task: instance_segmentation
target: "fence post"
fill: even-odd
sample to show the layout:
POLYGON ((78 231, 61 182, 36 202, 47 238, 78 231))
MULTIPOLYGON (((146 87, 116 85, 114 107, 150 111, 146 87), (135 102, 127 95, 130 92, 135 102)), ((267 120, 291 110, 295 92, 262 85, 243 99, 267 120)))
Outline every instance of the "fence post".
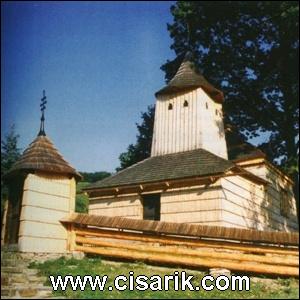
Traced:
POLYGON ((68 229, 68 238, 67 247, 69 251, 73 252, 75 249, 75 242, 76 236, 74 224, 70 223, 72 224, 68 224, 67 231, 68 229))

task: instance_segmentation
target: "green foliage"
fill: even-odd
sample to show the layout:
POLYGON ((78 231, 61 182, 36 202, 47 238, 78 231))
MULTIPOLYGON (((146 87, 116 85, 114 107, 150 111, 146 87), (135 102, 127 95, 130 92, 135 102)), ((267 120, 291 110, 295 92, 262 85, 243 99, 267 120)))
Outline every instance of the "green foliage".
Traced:
POLYGON ((127 149, 127 152, 122 153, 119 157, 120 163, 120 167, 116 169, 118 171, 126 168, 150 156, 151 152, 151 147, 153 131, 154 119, 155 106, 148 106, 148 110, 141 115, 142 120, 142 124, 136 124, 138 131, 137 140, 135 144, 130 144, 127 149))
POLYGON ((9 132, 5 137, 5 139, 1 141, 1 217, 3 211, 4 203, 6 199, 8 193, 8 189, 6 185, 3 180, 3 176, 6 172, 10 171, 9 170, 16 161, 17 161, 21 154, 21 150, 18 146, 18 142, 19 136, 15 131, 15 127, 16 126, 12 125, 9 132))
POLYGON ((86 182, 92 183, 103 179, 111 175, 111 173, 105 171, 101 171, 99 172, 80 172, 80 173, 83 177, 83 181, 86 182))
POLYGON ((78 193, 78 194, 83 192, 82 189, 88 186, 88 184, 89 186, 91 182, 85 181, 81 181, 77 183, 76 188, 76 193, 78 193))
POLYGON ((245 138, 255 137, 263 133, 269 133, 269 139, 260 146, 275 163, 279 161, 291 175, 295 173, 295 161, 298 151, 298 116, 299 112, 298 103, 298 52, 299 48, 298 31, 298 3, 291 1, 222 1, 217 4, 212 1, 179 1, 170 8, 174 18, 172 24, 168 24, 168 29, 173 40, 172 48, 176 54, 176 59, 166 62, 162 67, 166 74, 167 81, 173 77, 183 57, 187 50, 192 51, 196 65, 210 81, 221 88, 225 95, 224 109, 225 113, 225 123, 229 123, 238 128, 245 138))
POLYGON ((21 150, 22 149, 18 148, 18 143, 19 135, 15 133, 15 126, 13 125, 10 130, 10 132, 6 135, 4 140, 1 141, 1 177, 11 168, 13 164, 17 161, 21 154, 21 150))
POLYGON ((76 190, 75 211, 81 213, 87 213, 88 211, 88 197, 82 190, 83 188, 88 186, 89 184, 105 178, 111 175, 109 172, 101 171, 99 172, 80 172, 80 173, 83 177, 83 181, 77 183, 76 190))
POLYGON ((95 182, 111 175, 110 173, 103 171, 99 172, 95 172, 93 173, 85 172, 80 172, 80 173, 83 177, 83 181, 78 182, 76 186, 76 194, 75 207, 75 211, 81 213, 87 213, 88 211, 89 201, 89 197, 84 193, 83 193, 82 189, 88 186, 90 183, 95 182))
MULTIPOLYGON (((202 289, 199 291, 174 291, 172 281, 170 287, 169 291, 151 291, 150 289, 145 291, 117 291, 115 288, 112 292, 107 290, 101 291, 97 290, 92 292, 88 285, 85 291, 74 291, 69 287, 64 291, 58 291, 53 294, 57 297, 61 296, 72 299, 108 299, 169 299, 187 299, 191 298, 198 299, 206 299, 210 298, 219 299, 223 298, 226 299, 250 299, 248 298, 261 299, 280 298, 285 299, 289 298, 294 299, 298 298, 299 288, 297 280, 291 278, 287 280, 272 280, 272 282, 266 281, 257 282, 251 281, 250 287, 251 291, 219 291, 215 289, 211 291, 205 291, 202 289)), ((64 276, 68 275, 79 276, 89 275, 93 276, 98 275, 102 276, 107 274, 108 278, 107 286, 113 286, 113 280, 117 275, 121 275, 129 276, 129 271, 134 271, 134 276, 145 275, 149 278, 153 274, 161 276, 168 275, 173 275, 175 271, 185 271, 190 275, 194 275, 193 285, 197 285, 200 280, 205 274, 202 272, 187 270, 176 268, 161 268, 153 266, 149 266, 142 263, 109 263, 101 260, 100 256, 93 256, 93 258, 85 258, 81 260, 61 258, 54 260, 50 260, 43 263, 33 263, 30 267, 39 269, 41 274, 45 275, 48 278, 46 284, 50 286, 49 275, 57 276, 58 275, 64 276)))
POLYGON ((79 213, 87 213, 88 211, 88 196, 82 193, 83 194, 76 194, 75 205, 75 211, 79 213))
MULTIPOLYGON (((82 181, 77 183, 76 188, 75 208, 75 211, 79 213, 87 213, 88 211, 88 206, 89 202, 88 197, 82 190, 82 189, 90 184, 90 182, 82 181)), ((94 174, 92 173, 85 173, 88 174, 94 174)), ((82 175, 82 172, 81 173, 82 175)))
POLYGON ((88 211, 88 197, 82 190, 82 189, 90 184, 90 182, 82 181, 80 182, 78 182, 76 186, 76 192, 75 207, 75 211, 79 213, 87 213, 88 211))

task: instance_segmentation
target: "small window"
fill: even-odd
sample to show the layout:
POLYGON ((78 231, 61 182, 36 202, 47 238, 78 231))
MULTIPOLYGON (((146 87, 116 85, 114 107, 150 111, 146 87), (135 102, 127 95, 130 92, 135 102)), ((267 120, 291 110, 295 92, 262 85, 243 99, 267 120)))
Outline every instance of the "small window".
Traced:
POLYGON ((183 105, 184 107, 188 107, 188 102, 189 101, 185 100, 183 105))
POLYGON ((169 103, 168 108, 168 110, 172 110, 173 108, 173 107, 172 103, 169 103))
POLYGON ((208 109, 208 103, 206 101, 206 109, 208 109))
POLYGON ((289 195, 287 190, 283 188, 281 188, 280 193, 280 214, 285 217, 288 217, 290 215, 291 203, 290 204, 291 199, 289 195))
POLYGON ((160 220, 160 194, 151 194, 147 195, 144 195, 142 199, 143 207, 143 219, 146 220, 160 220))
POLYGON ((217 116, 218 114, 218 110, 216 108, 215 113, 217 116))

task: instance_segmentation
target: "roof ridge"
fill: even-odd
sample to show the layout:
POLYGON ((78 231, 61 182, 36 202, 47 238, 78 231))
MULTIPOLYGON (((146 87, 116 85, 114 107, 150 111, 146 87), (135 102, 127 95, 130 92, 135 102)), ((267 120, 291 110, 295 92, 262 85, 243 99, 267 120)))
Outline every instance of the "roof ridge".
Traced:
POLYGON ((219 159, 221 159, 225 161, 231 161, 227 159, 226 159, 211 152, 203 148, 196 148, 198 149, 187 150, 178 152, 170 153, 154 156, 153 157, 153 158, 156 157, 168 156, 181 154, 183 153, 197 151, 203 151, 210 154, 211 155, 217 157, 219 159))

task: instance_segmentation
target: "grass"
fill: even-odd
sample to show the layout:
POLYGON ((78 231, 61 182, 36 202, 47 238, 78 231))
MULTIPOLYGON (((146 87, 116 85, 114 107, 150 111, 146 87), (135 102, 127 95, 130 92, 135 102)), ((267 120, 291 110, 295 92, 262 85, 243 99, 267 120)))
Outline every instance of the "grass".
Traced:
MULTIPOLYGON (((143 291, 118 291, 115 289, 112 291, 93 291, 89 288, 84 291, 73 291, 70 287, 65 291, 59 291, 53 293, 57 297, 62 296, 72 299, 138 299, 142 298, 149 299, 176 299, 191 298, 195 299, 204 298, 221 298, 238 299, 242 298, 246 299, 250 298, 259 299, 272 298, 281 299, 299 299, 299 293, 298 280, 291 278, 286 279, 260 280, 256 278, 255 282, 250 282, 250 291, 227 291, 223 292, 216 289, 209 291, 199 290, 201 291, 175 291, 170 287, 169 291, 153 291, 149 290, 143 291)), ((134 276, 145 275, 149 277, 152 275, 173 275, 176 270, 180 272, 184 270, 189 275, 194 275, 193 285, 199 281, 206 273, 176 268, 163 268, 146 265, 142 263, 114 263, 106 261, 102 261, 98 256, 94 258, 72 259, 61 258, 54 260, 50 260, 43 263, 32 263, 30 267, 39 269, 41 274, 47 276, 52 275, 56 276, 59 275, 63 276, 68 275, 108 275, 109 280, 106 286, 113 285, 113 278, 117 275, 122 274, 129 276, 129 271, 134 271, 134 276)), ((49 278, 46 285, 50 285, 49 278)))

